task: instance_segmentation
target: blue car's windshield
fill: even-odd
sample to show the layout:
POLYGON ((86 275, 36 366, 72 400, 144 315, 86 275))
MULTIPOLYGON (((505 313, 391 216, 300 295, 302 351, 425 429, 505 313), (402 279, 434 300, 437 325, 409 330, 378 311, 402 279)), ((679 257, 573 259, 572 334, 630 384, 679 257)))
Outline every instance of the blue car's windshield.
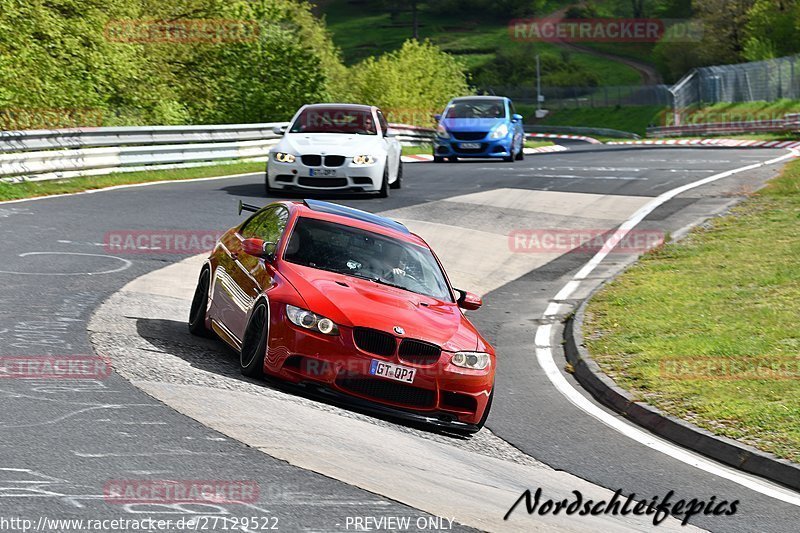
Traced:
POLYGON ((450 104, 445 111, 443 118, 450 119, 470 118, 479 119, 487 119, 506 118, 506 112, 503 100, 498 99, 496 100, 476 99, 474 100, 459 100, 450 104))

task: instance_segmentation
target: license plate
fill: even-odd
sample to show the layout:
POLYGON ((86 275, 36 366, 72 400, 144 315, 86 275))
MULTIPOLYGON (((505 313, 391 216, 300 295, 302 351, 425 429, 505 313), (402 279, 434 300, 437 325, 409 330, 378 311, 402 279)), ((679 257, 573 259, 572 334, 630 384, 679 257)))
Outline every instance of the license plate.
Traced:
POLYGON ((334 169, 310 169, 310 175, 311 177, 318 176, 336 176, 336 170, 334 169))
POLYGON ((464 149, 478 149, 482 146, 481 145, 480 143, 460 143, 460 147, 464 149))
POLYGON ((406 383, 413 383, 414 377, 417 369, 415 369, 395 364, 376 360, 372 360, 370 368, 370 374, 376 376, 406 383))

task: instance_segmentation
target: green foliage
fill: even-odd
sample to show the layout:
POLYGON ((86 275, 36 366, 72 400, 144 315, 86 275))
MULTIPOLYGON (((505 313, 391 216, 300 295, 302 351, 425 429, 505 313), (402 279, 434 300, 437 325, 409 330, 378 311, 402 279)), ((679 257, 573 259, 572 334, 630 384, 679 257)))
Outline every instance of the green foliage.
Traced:
POLYGON ((749 60, 759 60, 789 55, 800 51, 800 5, 796 0, 756 0, 755 4, 749 9, 746 30, 747 35, 744 46, 744 57, 749 60))
POLYGON ((408 40, 399 50, 385 54, 377 58, 370 58, 350 68, 350 79, 351 87, 349 96, 351 100, 379 106, 385 111, 390 121, 409 122, 420 125, 430 125, 432 113, 441 111, 451 97, 471 94, 461 63, 454 57, 443 52, 439 48, 427 41, 408 40))
MULTIPOLYGON (((477 86, 532 86, 535 82, 536 76, 535 47, 531 45, 522 45, 512 48, 506 48, 498 50, 493 61, 474 70, 473 81, 477 86)), ((546 86, 566 86, 593 87, 599 85, 599 78, 596 73, 572 61, 570 54, 542 53, 540 59, 542 78, 542 84, 546 86)))
POLYGON ((440 0, 428 2, 429 9, 435 13, 448 14, 462 12, 467 12, 495 17, 500 17, 506 20, 510 18, 537 15, 543 15, 546 2, 542 0, 440 0))
POLYGON ((246 122, 286 119, 304 102, 333 99, 343 94, 348 76, 323 22, 313 16, 308 3, 297 0, 177 0, 167 2, 152 0, 0 0, 0 127, 12 127, 21 114, 27 119, 22 127, 50 127, 99 124, 69 122, 76 116, 102 117, 102 125, 165 124, 216 122, 246 122), (144 39, 115 34, 112 30, 121 23, 141 27, 166 20, 179 22, 206 21, 213 27, 221 27, 225 21, 245 21, 253 35, 234 39, 144 39))

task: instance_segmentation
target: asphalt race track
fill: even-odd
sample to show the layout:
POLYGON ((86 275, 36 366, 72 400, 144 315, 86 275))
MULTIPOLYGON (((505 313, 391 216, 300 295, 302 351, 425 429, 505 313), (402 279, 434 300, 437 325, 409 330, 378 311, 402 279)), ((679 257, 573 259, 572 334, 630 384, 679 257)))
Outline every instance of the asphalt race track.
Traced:
MULTIPOLYGON (((506 522, 502 519, 522 491, 542 487, 544 498, 569 499, 573 489, 600 499, 618 490, 648 500, 675 490, 675 499, 740 500, 733 516, 694 516, 690 525, 713 531, 793 531, 800 518, 799 495, 755 479, 755 490, 688 464, 631 439, 578 408, 555 388, 535 358, 534 334, 551 299, 592 256, 588 253, 521 253, 510 246, 509 233, 522 229, 611 230, 660 193, 721 172, 773 159, 785 153, 779 150, 615 147, 571 146, 570 151, 530 156, 523 162, 412 163, 405 166, 404 187, 386 199, 338 199, 341 203, 398 218, 427 240, 439 254, 455 285, 484 295, 484 308, 469 315, 497 349, 499 362, 493 410, 485 430, 470 439, 433 433, 319 401, 269 383, 241 379, 234 356, 221 342, 190 337, 184 323, 199 264, 198 258, 154 249, 118 253, 104 246, 109 232, 183 230, 212 233, 237 224, 236 201, 263 204, 263 174, 165 184, 0 204, 0 232, 4 250, 0 273, 0 356, 76 355, 97 353, 110 357, 116 371, 105 380, 0 379, 0 517, 101 519, 127 517, 270 516, 281 531, 356 531, 354 517, 408 517, 428 530, 641 530, 653 527, 649 517, 528 516, 522 504, 506 522), (130 479, 254 480, 260 489, 257 502, 206 506, 107 503, 102 494, 108 481, 130 479), (781 499, 765 495, 758 486, 782 493, 781 499)), ((649 214, 639 228, 675 234, 720 211, 779 171, 780 163, 742 172, 681 194, 649 214)), ((634 254, 610 254, 593 275, 599 282, 634 259, 634 254)), ((551 347, 565 379, 581 390, 566 371, 557 335, 551 347)), ((656 528, 689 530, 670 518, 656 528)), ((574 308, 587 293, 575 293, 565 307, 574 308)))

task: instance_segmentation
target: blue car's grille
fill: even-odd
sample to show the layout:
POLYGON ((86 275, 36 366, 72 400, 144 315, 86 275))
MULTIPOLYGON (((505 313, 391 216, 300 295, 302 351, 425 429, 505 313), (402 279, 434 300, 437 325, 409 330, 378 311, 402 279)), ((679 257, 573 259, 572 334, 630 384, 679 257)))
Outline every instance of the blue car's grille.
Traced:
POLYGON ((479 140, 483 139, 487 136, 488 132, 451 132, 451 134, 454 138, 458 140, 469 141, 479 140))

